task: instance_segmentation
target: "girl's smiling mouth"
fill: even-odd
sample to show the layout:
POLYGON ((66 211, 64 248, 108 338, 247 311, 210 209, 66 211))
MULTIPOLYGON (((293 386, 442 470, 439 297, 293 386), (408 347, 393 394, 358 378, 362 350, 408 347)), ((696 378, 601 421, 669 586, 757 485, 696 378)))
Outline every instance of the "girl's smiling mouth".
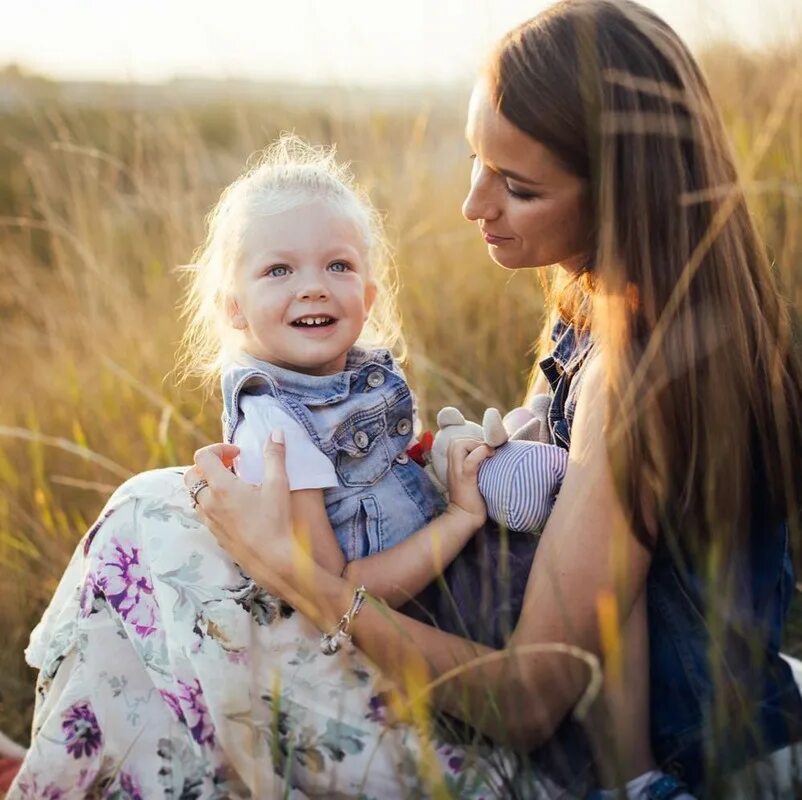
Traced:
POLYGON ((336 323, 337 320, 329 315, 322 314, 320 315, 306 315, 294 320, 289 324, 293 327, 304 329, 313 329, 329 327, 336 323))

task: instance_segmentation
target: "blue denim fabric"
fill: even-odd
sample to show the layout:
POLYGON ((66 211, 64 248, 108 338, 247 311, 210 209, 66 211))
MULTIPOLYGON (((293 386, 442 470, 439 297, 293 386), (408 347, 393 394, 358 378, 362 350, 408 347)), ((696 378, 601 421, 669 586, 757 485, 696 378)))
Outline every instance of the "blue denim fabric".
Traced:
MULTIPOLYGON (((756 470, 752 486, 753 508, 749 540, 744 552, 732 555, 728 565, 740 578, 739 590, 722 615, 722 629, 710 637, 710 617, 711 599, 704 570, 683 555, 681 544, 661 535, 646 582, 650 645, 650 702, 652 746, 662 769, 680 776, 695 790, 720 772, 729 772, 758 756, 802 739, 802 701, 788 665, 779 656, 781 631, 795 583, 785 521, 767 519, 759 501, 766 491, 765 478, 756 470), (715 696, 724 702, 728 720, 712 734, 711 715, 715 696)), ((553 330, 554 351, 540 363, 554 393, 548 419, 556 442, 568 447, 583 367, 592 348, 591 337, 560 320, 553 330)))
POLYGON ((550 385, 552 392, 552 400, 548 414, 553 443, 568 449, 576 406, 576 402, 584 373, 580 369, 584 364, 591 351, 593 342, 588 332, 577 333, 574 327, 559 319, 551 333, 551 340, 556 344, 550 354, 539 363, 550 385))
POLYGON ((344 371, 330 376, 312 376, 280 368, 244 354, 226 369, 222 377, 224 441, 230 442, 240 418, 238 399, 242 392, 271 395, 306 430, 314 443, 331 461, 335 468, 340 486, 324 490, 325 505, 332 527, 347 560, 364 557, 395 545, 425 525, 444 508, 443 500, 421 467, 405 455, 413 434, 413 398, 404 377, 389 352, 351 349, 344 371))

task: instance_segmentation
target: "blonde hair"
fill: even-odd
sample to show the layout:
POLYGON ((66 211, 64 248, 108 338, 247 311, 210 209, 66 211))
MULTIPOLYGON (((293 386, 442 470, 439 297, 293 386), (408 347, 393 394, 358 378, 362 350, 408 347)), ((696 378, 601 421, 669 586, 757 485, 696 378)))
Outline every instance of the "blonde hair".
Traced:
POLYGON ((182 306, 182 316, 187 322, 177 357, 177 371, 180 379, 198 378, 207 389, 218 378, 222 368, 239 349, 239 335, 230 323, 227 306, 245 235, 254 217, 266 216, 292 209, 314 200, 329 201, 351 216, 363 235, 368 257, 371 281, 376 287, 376 297, 358 342, 364 348, 392 348, 399 359, 404 359, 404 346, 397 300, 397 279, 392 253, 386 238, 382 217, 356 182, 348 164, 336 161, 336 147, 312 146, 294 134, 284 133, 266 149, 250 159, 245 172, 224 190, 219 200, 206 219, 206 239, 185 269, 189 280, 182 306))

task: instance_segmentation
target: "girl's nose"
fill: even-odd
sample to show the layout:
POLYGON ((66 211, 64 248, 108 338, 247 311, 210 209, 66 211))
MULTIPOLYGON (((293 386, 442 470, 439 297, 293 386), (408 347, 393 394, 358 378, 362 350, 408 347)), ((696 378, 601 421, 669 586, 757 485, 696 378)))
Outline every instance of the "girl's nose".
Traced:
POLYGON ((329 295, 327 288, 320 281, 309 281, 299 288, 297 295, 298 299, 310 301, 318 301, 327 299, 329 295))

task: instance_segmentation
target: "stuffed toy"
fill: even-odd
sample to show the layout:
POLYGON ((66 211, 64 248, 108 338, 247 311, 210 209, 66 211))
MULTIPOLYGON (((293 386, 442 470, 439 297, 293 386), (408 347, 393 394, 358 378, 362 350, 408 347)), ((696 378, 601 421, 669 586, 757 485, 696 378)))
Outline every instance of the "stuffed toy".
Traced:
POLYGON ((488 408, 484 415, 482 425, 469 421, 454 407, 443 408, 437 415, 438 431, 433 441, 429 458, 436 482, 445 494, 447 483, 447 454, 450 441, 466 438, 486 443, 495 449, 495 454, 483 462, 479 471, 479 488, 488 508, 488 515, 496 522, 512 531, 532 533, 539 533, 545 525, 563 478, 567 462, 567 451, 550 443, 548 420, 549 395, 536 395, 527 407, 516 408, 503 418, 496 408, 488 408))

